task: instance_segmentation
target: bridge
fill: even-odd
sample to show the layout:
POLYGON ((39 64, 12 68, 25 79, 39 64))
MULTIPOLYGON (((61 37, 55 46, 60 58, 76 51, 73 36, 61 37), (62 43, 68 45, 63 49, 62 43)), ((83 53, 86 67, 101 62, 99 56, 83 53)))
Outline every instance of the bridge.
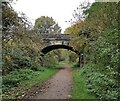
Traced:
POLYGON ((43 33, 44 34, 40 34, 40 35, 42 38, 44 42, 45 46, 46 47, 43 47, 42 51, 41 49, 42 55, 43 56, 49 52, 56 49, 66 49, 72 51, 78 55, 79 57, 79 67, 80 65, 81 57, 81 53, 73 48, 74 47, 70 46, 70 43, 72 36, 71 36, 68 34, 63 34, 59 33, 55 34, 43 33))
POLYGON ((45 46, 41 51, 43 54, 46 54, 51 51, 55 49, 57 49, 61 48, 70 50, 76 53, 77 54, 79 54, 79 52, 72 47, 70 45, 70 41, 72 37, 68 34, 60 34, 62 33, 55 34, 51 34, 43 33, 45 34, 40 34, 40 35, 43 39, 45 46))

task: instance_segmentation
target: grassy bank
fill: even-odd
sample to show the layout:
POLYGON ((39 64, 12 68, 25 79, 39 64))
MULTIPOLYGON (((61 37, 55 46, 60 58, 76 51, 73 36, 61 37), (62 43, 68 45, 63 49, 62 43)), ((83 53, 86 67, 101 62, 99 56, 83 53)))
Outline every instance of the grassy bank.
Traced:
POLYGON ((81 75, 81 71, 79 70, 73 70, 73 86, 72 95, 72 99, 95 99, 95 96, 92 95, 88 92, 85 80, 86 78, 85 77, 81 75))
POLYGON ((21 70, 23 69, 15 71, 14 71, 7 75, 3 77, 3 99, 13 99, 17 96, 22 94, 25 91, 33 86, 37 84, 40 84, 45 81, 57 72, 57 70, 55 69, 46 69, 42 71, 35 71, 28 69, 21 70))

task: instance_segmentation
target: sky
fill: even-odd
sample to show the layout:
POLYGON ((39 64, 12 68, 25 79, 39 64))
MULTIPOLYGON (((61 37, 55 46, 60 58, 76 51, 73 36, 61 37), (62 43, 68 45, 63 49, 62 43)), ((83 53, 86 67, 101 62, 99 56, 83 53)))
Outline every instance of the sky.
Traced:
POLYGON ((70 26, 70 23, 66 22, 67 21, 68 21, 73 18, 72 14, 75 9, 79 6, 80 2, 86 2, 84 1, 94 2, 94 0, 19 0, 14 3, 16 4, 12 4, 12 7, 16 10, 14 11, 21 12, 25 13, 28 18, 29 18, 33 25, 34 25, 36 19, 42 16, 48 16, 53 18, 58 25, 62 28, 62 32, 64 32, 65 29, 70 26))

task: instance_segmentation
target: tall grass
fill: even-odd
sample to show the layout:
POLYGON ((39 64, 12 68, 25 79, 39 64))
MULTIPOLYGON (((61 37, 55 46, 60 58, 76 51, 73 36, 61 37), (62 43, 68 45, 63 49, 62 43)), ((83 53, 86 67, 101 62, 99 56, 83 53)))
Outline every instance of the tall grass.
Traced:
POLYGON ((85 79, 87 79, 85 77, 81 75, 81 71, 79 70, 73 70, 73 84, 72 95, 72 99, 95 99, 95 96, 89 93, 87 89, 87 88, 85 81, 86 83, 85 79))

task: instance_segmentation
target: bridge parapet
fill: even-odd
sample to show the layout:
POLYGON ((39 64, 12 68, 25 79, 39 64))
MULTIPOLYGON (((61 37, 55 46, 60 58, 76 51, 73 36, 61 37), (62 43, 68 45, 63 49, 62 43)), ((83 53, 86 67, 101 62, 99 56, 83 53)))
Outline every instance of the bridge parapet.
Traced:
POLYGON ((64 45, 62 44, 66 45, 69 45, 71 38, 72 37, 68 34, 63 34, 59 33, 55 34, 43 33, 45 34, 40 34, 40 35, 43 39, 44 42, 46 46, 55 45, 60 44, 64 45))
POLYGON ((61 33, 57 34, 59 33, 55 34, 51 34, 45 33, 44 34, 40 34, 40 36, 44 39, 49 39, 53 40, 51 39, 60 40, 70 40, 71 38, 72 37, 68 34, 59 34, 61 33))

